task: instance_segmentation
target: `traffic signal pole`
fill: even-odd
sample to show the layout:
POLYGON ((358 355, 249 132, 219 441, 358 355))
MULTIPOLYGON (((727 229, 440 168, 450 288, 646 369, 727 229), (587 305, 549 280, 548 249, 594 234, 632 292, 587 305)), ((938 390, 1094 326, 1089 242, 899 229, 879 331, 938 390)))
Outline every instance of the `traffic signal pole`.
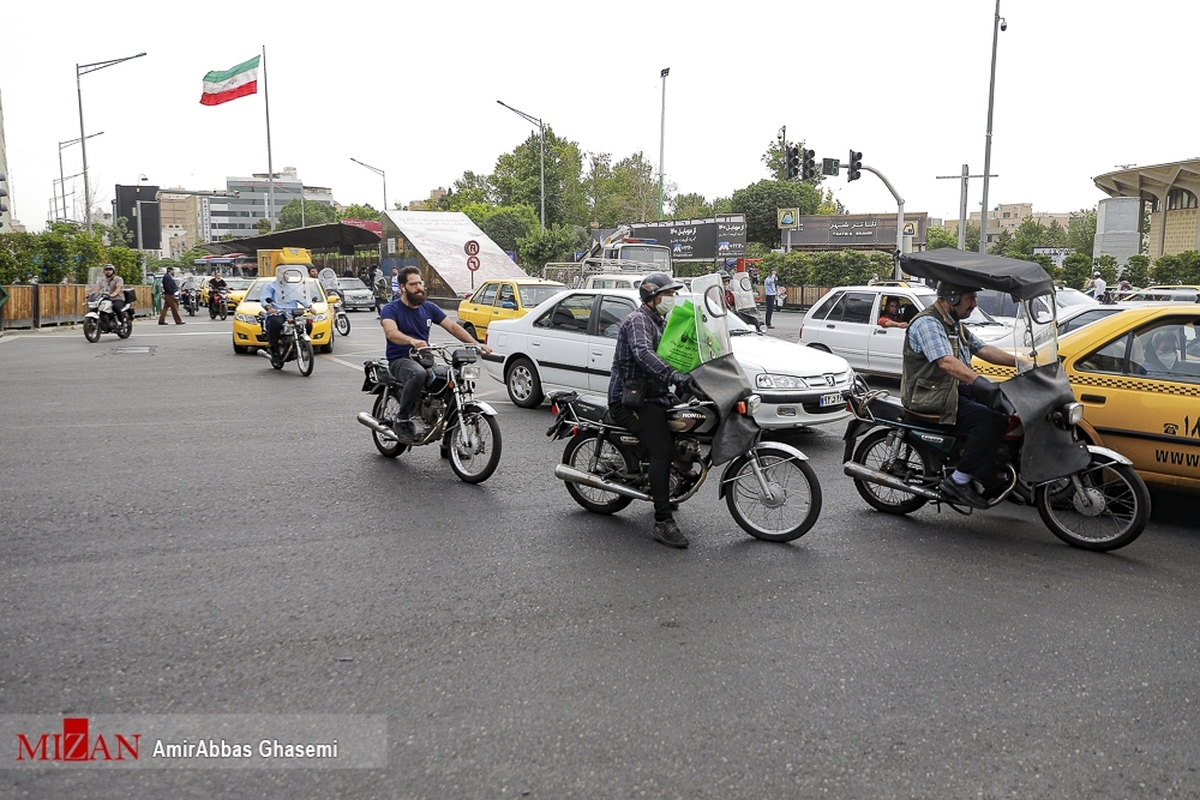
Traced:
POLYGON ((896 246, 894 262, 894 271, 893 278, 897 280, 901 279, 900 256, 903 252, 904 206, 905 202, 883 173, 863 163, 860 168, 876 175, 884 184, 892 194, 898 205, 897 227, 896 234, 896 246))

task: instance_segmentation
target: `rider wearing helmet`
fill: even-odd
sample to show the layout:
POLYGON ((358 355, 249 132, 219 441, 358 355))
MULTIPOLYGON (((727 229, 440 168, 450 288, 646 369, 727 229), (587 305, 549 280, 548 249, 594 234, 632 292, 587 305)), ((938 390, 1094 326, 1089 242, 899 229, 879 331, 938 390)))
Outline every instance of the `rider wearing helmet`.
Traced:
POLYGON ((940 424, 951 425, 966 438, 961 459, 953 474, 942 479, 941 490, 949 499, 977 508, 986 508, 989 504, 971 485, 971 479, 990 480, 995 451, 1005 429, 1006 417, 996 409, 1002 401, 999 386, 971 369, 971 356, 975 355, 991 363, 1016 367, 1016 356, 992 345, 985 345, 962 323, 976 306, 977 288, 940 282, 937 291, 937 300, 910 321, 903 349, 901 396, 905 409, 919 414, 936 415, 940 424))
POLYGON ((645 277, 639 287, 639 294, 643 304, 624 318, 618 332, 608 392, 609 409, 615 421, 635 434, 648 454, 648 473, 654 508, 653 537, 668 546, 686 548, 689 543, 674 521, 670 501, 670 468, 674 453, 673 437, 667 425, 666 410, 670 406, 669 387, 673 383, 678 390, 694 390, 692 378, 668 365, 656 352, 665 327, 665 320, 674 304, 674 294, 684 285, 664 273, 655 273, 645 277))
POLYGON ((124 295, 124 279, 116 273, 114 265, 110 263, 103 266, 102 275, 98 280, 95 293, 109 297, 112 302, 114 313, 119 316, 126 306, 124 295))
POLYGON ((736 298, 731 286, 732 276, 727 270, 722 269, 718 273, 721 278, 724 291, 724 296, 727 309, 732 312, 736 309, 736 298))

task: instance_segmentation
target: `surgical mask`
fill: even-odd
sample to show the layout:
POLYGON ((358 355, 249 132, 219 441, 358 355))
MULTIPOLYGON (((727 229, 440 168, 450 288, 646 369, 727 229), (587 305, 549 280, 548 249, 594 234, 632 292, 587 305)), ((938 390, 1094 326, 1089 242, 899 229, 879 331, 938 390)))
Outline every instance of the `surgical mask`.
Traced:
POLYGON ((667 296, 662 298, 656 308, 657 312, 664 317, 668 316, 673 308, 675 303, 675 296, 667 296))
POLYGON ((1172 368, 1176 361, 1177 355, 1175 351, 1169 351, 1171 352, 1157 354, 1158 359, 1163 366, 1169 369, 1172 368))

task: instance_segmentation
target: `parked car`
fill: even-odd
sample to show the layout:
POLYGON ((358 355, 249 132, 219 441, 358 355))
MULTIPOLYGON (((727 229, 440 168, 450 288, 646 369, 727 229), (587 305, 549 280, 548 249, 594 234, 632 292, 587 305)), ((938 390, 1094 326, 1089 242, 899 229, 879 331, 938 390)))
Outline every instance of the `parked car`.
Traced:
POLYGON ((458 306, 457 322, 480 341, 486 341, 489 325, 495 321, 520 318, 549 297, 566 288, 563 283, 530 277, 488 280, 458 306))
POLYGON ((1159 285, 1124 294, 1118 302, 1178 302, 1193 303, 1200 302, 1200 286, 1190 285, 1159 285))
POLYGON ((361 279, 353 277, 341 277, 337 279, 338 294, 346 311, 364 310, 373 312, 375 308, 375 302, 372 290, 365 285, 361 279))
MULTIPOLYGON (((1200 420, 1195 399, 1200 395, 1200 308, 1171 303, 1130 305, 1122 304, 1103 306, 1113 312, 1062 336, 1057 351, 1077 400, 1085 407, 1081 429, 1091 443, 1111 448, 1130 458, 1145 482, 1200 492, 1200 420), (1156 355, 1156 351, 1172 353, 1173 358, 1156 355)), ((974 359, 975 371, 999 380, 1010 378, 1013 370, 974 359)))
MULTIPOLYGON (((505 384, 513 404, 528 408, 539 405, 549 389, 573 389, 606 396, 620 322, 640 304, 638 292, 630 289, 576 290, 560 292, 519 319, 493 323, 486 339, 493 352, 482 359, 491 377, 505 384)), ((853 372, 845 359, 758 333, 732 313, 727 315, 733 353, 763 402, 754 419, 767 430, 789 429, 843 421, 848 415, 843 394, 853 382, 853 372)))
MULTIPOLYGON (((266 334, 259 321, 258 314, 263 310, 260 301, 264 287, 275 279, 271 277, 255 279, 236 308, 234 316, 232 338, 234 353, 243 354, 254 348, 266 348, 268 343, 266 334)), ((318 279, 305 277, 304 283, 308 298, 312 305, 313 327, 311 333, 311 340, 315 351, 333 353, 333 313, 318 279)))
MULTIPOLYGON (((881 327, 878 323, 879 313, 884 310, 888 299, 893 297, 899 300, 901 317, 907 322, 936 300, 936 291, 924 286, 880 286, 874 285, 836 287, 828 292, 809 309, 801 325, 799 340, 801 344, 844 357, 856 371, 888 376, 899 377, 902 371, 901 360, 906 329, 901 327, 881 327)), ((967 322, 970 329, 986 343, 1012 335, 1013 326, 997 321, 977 307, 967 322)))

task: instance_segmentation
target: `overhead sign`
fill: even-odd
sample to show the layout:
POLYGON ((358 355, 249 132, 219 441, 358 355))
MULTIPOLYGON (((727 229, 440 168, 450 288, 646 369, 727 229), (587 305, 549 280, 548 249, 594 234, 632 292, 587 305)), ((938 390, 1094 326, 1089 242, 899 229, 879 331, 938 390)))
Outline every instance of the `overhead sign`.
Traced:
POLYGON ((777 208, 777 226, 781 229, 792 229, 799 226, 799 208, 777 208))
MULTIPOLYGON (((885 245, 895 248, 897 240, 897 214, 833 215, 804 215, 799 218, 799 224, 790 234, 790 247, 817 246, 832 248, 885 245)), ((925 244, 928 225, 928 213, 906 213, 902 235, 912 235, 914 244, 925 244)))
POLYGON ((832 158, 824 158, 822 162, 822 167, 821 174, 824 176, 838 176, 840 168, 840 159, 832 158))

